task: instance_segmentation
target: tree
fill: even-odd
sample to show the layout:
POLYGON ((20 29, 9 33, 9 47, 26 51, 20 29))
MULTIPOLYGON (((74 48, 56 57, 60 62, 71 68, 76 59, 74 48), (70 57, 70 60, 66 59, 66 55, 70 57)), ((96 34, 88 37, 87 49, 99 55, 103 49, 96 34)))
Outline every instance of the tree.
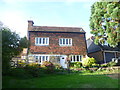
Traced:
POLYGON ((21 38, 19 42, 21 44, 19 45, 21 48, 25 48, 29 47, 30 43, 27 39, 26 35, 25 37, 21 38))
POLYGON ((10 61, 11 59, 19 54, 20 54, 20 53, 22 50, 22 48, 27 47, 27 44, 24 42, 22 42, 26 39, 24 38, 20 38, 20 36, 14 32, 11 32, 9 28, 0 26, 1 27, 2 27, 0 30, 2 33, 2 66, 3 74, 5 71, 5 73, 9 70, 10 66, 10 61), (24 43, 25 45, 22 44, 24 43))
POLYGON ((90 29, 92 30, 91 32, 95 37, 95 44, 100 44, 104 45, 105 41, 106 42, 112 47, 116 47, 117 46, 119 47, 118 43, 119 44, 120 42, 120 2, 95 2, 91 7, 90 25, 90 29))

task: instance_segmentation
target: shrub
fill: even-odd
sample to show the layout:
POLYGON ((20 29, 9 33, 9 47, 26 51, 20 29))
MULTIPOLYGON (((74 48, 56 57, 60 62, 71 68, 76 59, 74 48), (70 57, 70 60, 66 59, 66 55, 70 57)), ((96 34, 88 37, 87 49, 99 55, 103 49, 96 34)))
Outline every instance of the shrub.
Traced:
POLYGON ((41 66, 46 69, 47 73, 53 73, 55 68, 54 64, 48 61, 44 61, 41 66))
POLYGON ((108 63, 104 63, 104 64, 99 65, 102 67, 108 67, 108 63))
POLYGON ((70 62, 70 67, 74 67, 74 63, 76 62, 70 62))
POLYGON ((29 74, 24 70, 26 69, 22 68, 16 67, 18 68, 11 68, 9 72, 9 75, 12 76, 20 78, 29 78, 33 76, 29 74))
POLYGON ((19 60, 18 61, 18 66, 16 67, 24 67, 26 64, 25 60, 21 60, 23 59, 19 60))
POLYGON ((82 64, 81 62, 70 62, 70 67, 79 68, 83 65, 82 64))
POLYGON ((54 65, 55 69, 62 69, 62 66, 60 64, 56 64, 56 62, 54 65))
POLYGON ((80 62, 74 62, 74 67, 76 68, 80 68, 82 65, 82 63, 80 62))
POLYGON ((99 68, 100 65, 95 63, 91 65, 93 66, 91 67, 95 67, 99 68))
POLYGON ((33 66, 27 66, 23 68, 25 69, 25 71, 33 77, 39 77, 41 75, 41 71, 40 68, 33 66))
POLYGON ((112 61, 108 63, 108 66, 113 66, 117 65, 117 63, 113 61, 112 61))
POLYGON ((92 64, 95 64, 96 60, 94 58, 86 57, 88 58, 83 58, 82 63, 83 66, 86 67, 92 67, 92 64))
POLYGON ((41 66, 40 64, 36 63, 30 63, 25 66, 32 66, 38 68, 42 67, 41 66))

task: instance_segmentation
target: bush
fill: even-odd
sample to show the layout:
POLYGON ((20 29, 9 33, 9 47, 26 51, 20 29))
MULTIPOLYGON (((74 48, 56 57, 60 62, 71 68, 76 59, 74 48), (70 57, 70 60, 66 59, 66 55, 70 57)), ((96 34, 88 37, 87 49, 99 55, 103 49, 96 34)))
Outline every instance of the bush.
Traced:
POLYGON ((25 71, 33 77, 39 77, 41 74, 42 73, 40 68, 33 66, 27 66, 23 68, 25 69, 25 71))
POLYGON ((38 68, 42 67, 41 66, 40 64, 36 63, 30 63, 25 66, 32 66, 38 68))
POLYGON ((83 66, 86 67, 91 67, 93 66, 91 65, 96 63, 96 60, 94 58, 86 57, 88 58, 83 58, 82 63, 83 66))
POLYGON ((108 67, 108 63, 106 63, 104 64, 99 65, 102 67, 108 67))
POLYGON ((82 65, 82 63, 80 62, 74 62, 74 67, 76 68, 80 68, 82 65))
POLYGON ((46 69, 47 73, 53 73, 55 68, 54 64, 48 61, 44 61, 42 64, 42 67, 46 69))
POLYGON ((81 62, 70 62, 70 67, 79 68, 83 65, 82 64, 81 62))
POLYGON ((76 62, 70 62, 70 67, 74 67, 74 63, 76 62))
POLYGON ((59 64, 54 64, 55 69, 62 69, 62 66, 59 64))
POLYGON ((117 65, 117 63, 113 61, 112 61, 108 63, 108 66, 113 66, 117 65))
POLYGON ((91 65, 93 66, 91 67, 95 67, 99 68, 100 65, 95 63, 91 65))
POLYGON ((12 76, 20 78, 29 78, 33 76, 29 74, 25 71, 25 69, 24 68, 11 68, 9 72, 9 75, 12 76))

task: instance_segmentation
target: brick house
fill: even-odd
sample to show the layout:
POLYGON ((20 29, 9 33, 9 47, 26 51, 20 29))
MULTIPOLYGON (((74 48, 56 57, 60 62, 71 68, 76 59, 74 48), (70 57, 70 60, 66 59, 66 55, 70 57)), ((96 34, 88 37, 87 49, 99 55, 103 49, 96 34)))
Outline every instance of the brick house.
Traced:
POLYGON ((31 20, 29 20, 28 23, 28 39, 30 40, 30 44, 31 44, 29 48, 29 56, 34 56, 37 63, 38 62, 40 64, 44 61, 51 61, 59 63, 63 68, 67 68, 67 64, 66 61, 67 57, 70 57, 71 61, 72 62, 81 61, 81 58, 86 56, 87 53, 86 48, 87 50, 86 41, 85 32, 82 28, 74 27, 59 27, 41 26, 36 26, 32 25, 35 23, 31 20))
POLYGON ((120 52, 119 48, 116 47, 116 48, 109 47, 106 42, 106 45, 95 45, 94 40, 95 38, 93 36, 91 37, 88 39, 87 39, 86 43, 87 41, 87 46, 88 56, 90 57, 94 57, 97 61, 99 63, 107 63, 113 60, 111 59, 113 58, 120 58, 120 52))

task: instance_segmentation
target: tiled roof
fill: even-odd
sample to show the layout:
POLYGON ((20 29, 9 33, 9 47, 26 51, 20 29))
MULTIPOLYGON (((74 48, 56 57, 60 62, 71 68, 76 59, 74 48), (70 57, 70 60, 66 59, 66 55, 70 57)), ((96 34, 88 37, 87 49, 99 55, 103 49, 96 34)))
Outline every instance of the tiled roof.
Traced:
POLYGON ((95 51, 100 51, 101 49, 104 50, 115 51, 119 51, 119 48, 116 47, 114 48, 104 45, 103 46, 101 45, 97 45, 94 43, 94 39, 95 39, 93 36, 88 39, 87 40, 87 47, 88 53, 97 52, 95 51))
POLYGON ((82 28, 74 27, 57 27, 43 26, 33 26, 31 30, 28 31, 47 31, 60 32, 85 32, 82 28))

